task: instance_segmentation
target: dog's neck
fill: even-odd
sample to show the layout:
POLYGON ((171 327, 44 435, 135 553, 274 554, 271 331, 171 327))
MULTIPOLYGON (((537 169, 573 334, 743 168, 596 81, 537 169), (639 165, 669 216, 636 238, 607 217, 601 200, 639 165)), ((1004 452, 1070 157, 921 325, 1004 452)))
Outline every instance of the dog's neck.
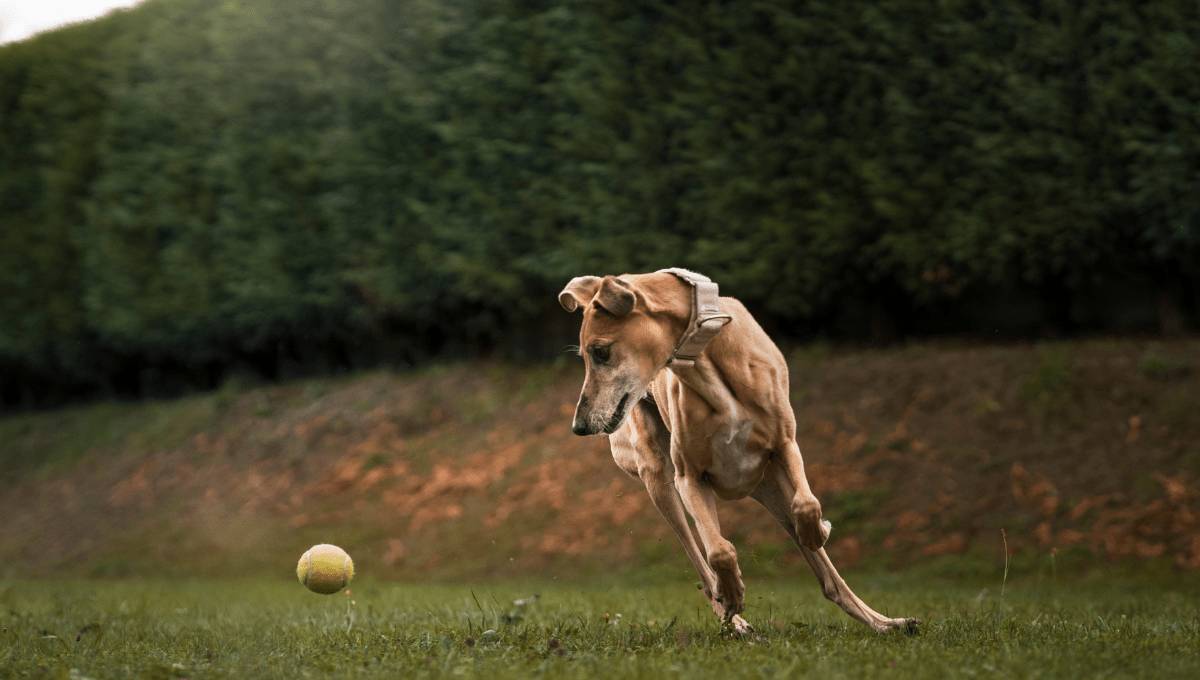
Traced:
POLYGON ((690 285, 690 320, 665 368, 671 370, 677 378, 710 405, 713 410, 723 415, 727 422, 735 426, 741 420, 739 404, 727 383, 711 352, 704 351, 732 319, 731 315, 721 312, 717 285, 702 275, 682 269, 666 269, 659 272, 673 274, 690 285))
POLYGON ((721 312, 719 300, 719 287, 705 276, 679 268, 663 269, 657 273, 670 273, 688 283, 691 291, 690 319, 667 364, 670 368, 684 368, 693 366, 707 345, 731 320, 731 316, 721 312))
MULTIPOLYGON (((744 407, 738 399, 727 379, 718 354, 728 358, 728 354, 705 352, 688 366, 667 366, 665 370, 669 370, 674 376, 712 409, 718 421, 729 427, 728 434, 731 441, 746 424, 744 407)), ((722 343, 719 338, 716 343, 722 343)))

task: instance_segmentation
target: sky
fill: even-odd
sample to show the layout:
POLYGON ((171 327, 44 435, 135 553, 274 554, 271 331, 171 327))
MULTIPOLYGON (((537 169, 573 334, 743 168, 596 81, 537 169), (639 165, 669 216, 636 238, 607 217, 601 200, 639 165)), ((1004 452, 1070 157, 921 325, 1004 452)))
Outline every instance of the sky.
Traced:
POLYGON ((22 40, 42 31, 48 30, 67 24, 100 17, 115 8, 128 7, 139 4, 142 0, 0 0, 0 43, 22 40))

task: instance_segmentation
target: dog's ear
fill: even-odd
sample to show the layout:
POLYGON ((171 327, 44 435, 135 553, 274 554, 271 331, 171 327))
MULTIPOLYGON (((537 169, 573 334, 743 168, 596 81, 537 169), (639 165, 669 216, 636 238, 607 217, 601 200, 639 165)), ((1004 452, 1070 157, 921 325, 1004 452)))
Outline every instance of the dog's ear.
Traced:
POLYGON ((563 308, 568 312, 572 312, 587 304, 595 297, 596 293, 602 282, 601 278, 594 276, 585 276, 573 278, 560 293, 558 299, 563 308))
POLYGON ((607 276, 603 280, 599 290, 595 297, 594 302, 607 312, 616 316, 625 316, 632 311, 635 303, 636 297, 631 286, 623 280, 612 276, 607 276))

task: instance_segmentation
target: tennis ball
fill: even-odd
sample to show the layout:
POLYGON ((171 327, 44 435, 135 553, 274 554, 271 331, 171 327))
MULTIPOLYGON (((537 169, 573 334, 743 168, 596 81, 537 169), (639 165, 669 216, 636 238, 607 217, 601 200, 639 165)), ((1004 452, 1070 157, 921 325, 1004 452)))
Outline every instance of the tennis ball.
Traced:
POLYGON ((300 582, 312 591, 321 594, 332 594, 346 587, 354 575, 353 561, 347 553, 339 547, 328 544, 320 544, 312 547, 301 556, 297 566, 297 576, 300 582))

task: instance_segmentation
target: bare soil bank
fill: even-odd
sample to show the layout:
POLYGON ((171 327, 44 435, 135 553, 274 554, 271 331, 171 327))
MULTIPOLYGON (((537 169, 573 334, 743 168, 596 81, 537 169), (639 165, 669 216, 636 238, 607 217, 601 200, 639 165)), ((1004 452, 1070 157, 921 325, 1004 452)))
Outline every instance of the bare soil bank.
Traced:
MULTIPOLYGON (((661 563, 682 574, 691 569, 637 481, 627 478, 611 463, 605 437, 573 437, 569 425, 583 370, 573 358, 550 367, 470 363, 408 375, 376 374, 217 393, 169 402, 99 406, 0 420, 0 458, 7 470, 0 484, 0 576, 243 575, 290 572, 294 559, 315 542, 335 542, 353 553, 362 573, 378 578, 451 579, 585 573, 661 563)), ((1002 560, 1001 531, 1017 556, 1050 555, 1056 549, 1197 570, 1200 561, 1200 341, 1098 340, 1030 346, 917 346, 883 351, 840 351, 817 345, 791 351, 793 399, 809 478, 835 528, 828 548, 839 566, 904 564, 950 554, 979 554, 1002 560)), ((739 547, 748 575, 799 561, 765 511, 750 501, 721 505, 723 528, 739 547)))

